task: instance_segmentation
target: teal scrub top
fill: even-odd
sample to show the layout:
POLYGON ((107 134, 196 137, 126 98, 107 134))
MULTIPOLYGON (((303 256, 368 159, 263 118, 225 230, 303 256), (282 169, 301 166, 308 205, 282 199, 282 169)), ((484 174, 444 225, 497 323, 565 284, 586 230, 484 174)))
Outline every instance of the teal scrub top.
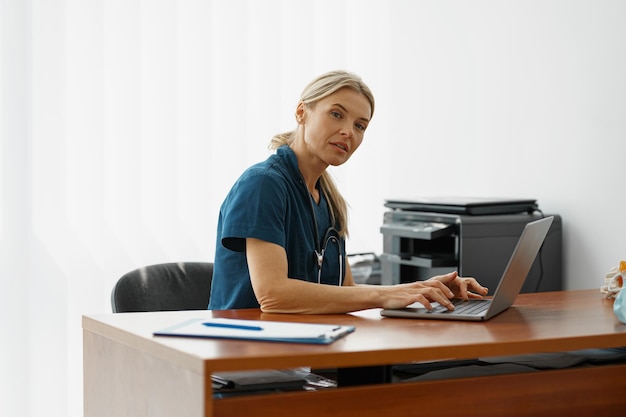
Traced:
POLYGON ((219 215, 211 294, 208 308, 212 310, 250 308, 258 308, 259 304, 253 292, 245 252, 245 238, 254 238, 277 244, 286 249, 289 277, 317 283, 319 270, 315 250, 325 247, 325 252, 320 284, 341 285, 346 271, 339 265, 345 265, 345 240, 337 237, 336 232, 326 233, 332 228, 328 203, 321 192, 320 204, 315 203, 305 185, 299 170, 295 153, 285 144, 266 160, 248 168, 235 183, 221 206, 219 215), (319 243, 315 238, 315 223, 317 223, 319 243))

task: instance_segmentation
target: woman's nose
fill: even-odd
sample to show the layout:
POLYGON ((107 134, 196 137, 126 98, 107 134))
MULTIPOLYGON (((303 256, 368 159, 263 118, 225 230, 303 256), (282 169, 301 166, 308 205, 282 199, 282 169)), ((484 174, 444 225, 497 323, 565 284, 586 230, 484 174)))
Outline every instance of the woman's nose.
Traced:
POLYGON ((354 134, 353 127, 351 123, 346 123, 342 125, 341 130, 341 134, 343 135, 351 138, 354 134))

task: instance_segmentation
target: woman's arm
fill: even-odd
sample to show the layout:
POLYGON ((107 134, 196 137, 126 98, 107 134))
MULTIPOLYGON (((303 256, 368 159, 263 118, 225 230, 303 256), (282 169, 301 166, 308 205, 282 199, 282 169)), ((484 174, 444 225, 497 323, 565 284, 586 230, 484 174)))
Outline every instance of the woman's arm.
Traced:
POLYGON ((246 253, 252 286, 261 308, 265 312, 318 314, 343 313, 372 308, 400 308, 417 301, 428 307, 435 301, 446 306, 452 306, 448 299, 459 295, 463 296, 480 297, 480 295, 471 293, 468 289, 486 294, 486 290, 472 278, 458 278, 456 272, 425 281, 389 286, 367 285, 355 285, 348 266, 346 271, 345 286, 338 286, 312 283, 288 277, 287 257, 283 248, 278 245, 249 237, 246 241, 246 253))

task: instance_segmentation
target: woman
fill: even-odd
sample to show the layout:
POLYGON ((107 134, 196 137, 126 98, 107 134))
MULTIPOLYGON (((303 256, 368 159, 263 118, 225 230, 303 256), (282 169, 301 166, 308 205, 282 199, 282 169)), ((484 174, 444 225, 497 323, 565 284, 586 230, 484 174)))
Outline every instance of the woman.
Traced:
POLYGON ((297 127, 294 131, 275 136, 269 147, 277 151, 266 160, 247 169, 236 182, 222 205, 219 216, 212 288, 209 309, 261 308, 265 312, 322 314, 350 312, 370 308, 400 308, 418 301, 430 309, 432 301, 454 309, 449 299, 454 297, 479 298, 488 292, 472 278, 461 278, 454 272, 424 281, 390 286, 356 285, 346 260, 345 239, 348 235, 347 222, 347 205, 326 170, 330 166, 339 166, 346 162, 361 144, 374 111, 374 99, 370 90, 357 75, 342 71, 333 71, 315 78, 304 90, 295 112, 297 127))

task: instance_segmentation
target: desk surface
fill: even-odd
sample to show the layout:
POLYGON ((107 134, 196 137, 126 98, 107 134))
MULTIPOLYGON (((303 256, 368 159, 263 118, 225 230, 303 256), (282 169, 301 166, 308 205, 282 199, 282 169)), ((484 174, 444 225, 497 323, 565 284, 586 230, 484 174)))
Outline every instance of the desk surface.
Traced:
POLYGON ((127 313, 83 316, 83 329, 123 344, 137 348, 197 373, 228 370, 296 367, 370 366, 424 360, 477 357, 560 351, 599 347, 626 346, 626 325, 619 322, 613 313, 611 300, 605 300, 597 290, 573 291, 521 294, 513 307, 484 323, 388 318, 381 317, 379 309, 366 310, 351 314, 331 315, 297 315, 265 314, 256 309, 224 311, 188 311, 145 313, 127 313), (357 328, 355 332, 329 345, 306 345, 286 343, 159 337, 152 336, 152 332, 178 323, 190 318, 204 318, 217 317, 352 325, 357 328))

